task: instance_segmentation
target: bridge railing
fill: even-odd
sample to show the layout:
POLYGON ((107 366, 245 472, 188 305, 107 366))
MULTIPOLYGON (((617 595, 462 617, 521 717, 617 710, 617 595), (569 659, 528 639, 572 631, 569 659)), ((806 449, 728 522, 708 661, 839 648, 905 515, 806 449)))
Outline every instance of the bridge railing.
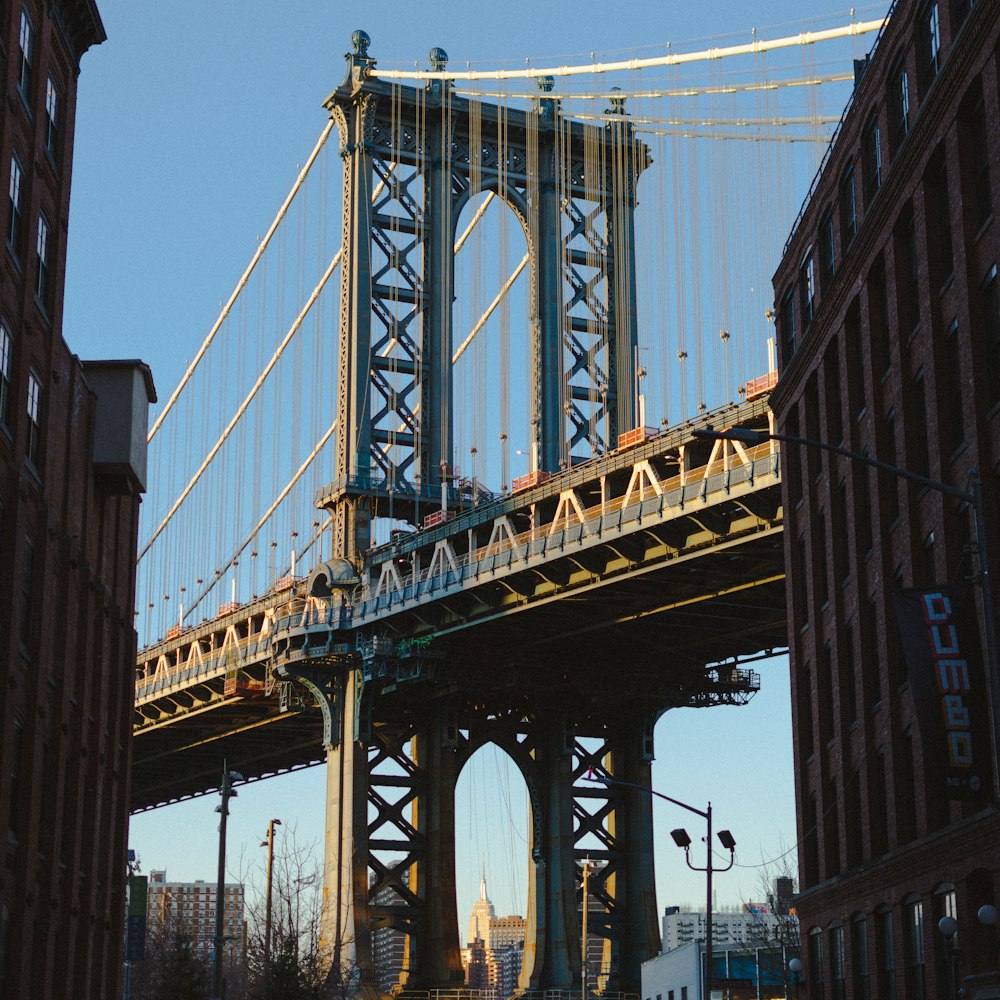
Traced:
MULTIPOLYGON (((403 588, 376 595, 369 580, 353 609, 317 598, 308 598, 308 604, 275 618, 269 629, 227 642, 220 650, 201 648, 205 639, 192 636, 193 644, 183 645, 185 631, 174 638, 175 646, 162 649, 136 670, 136 704, 195 683, 207 681, 269 656, 273 640, 291 633, 321 629, 336 631, 349 629, 355 619, 377 613, 393 606, 431 596, 437 591, 540 557, 544 558, 552 550, 582 544, 609 531, 617 531, 650 516, 663 517, 683 512, 688 504, 703 502, 718 493, 761 476, 779 474, 779 455, 769 442, 746 449, 746 462, 720 456, 712 462, 658 481, 656 486, 648 482, 600 502, 460 554, 453 553, 447 568, 442 571, 434 566, 408 573, 403 588)), ((245 613, 248 619, 295 599, 295 590, 289 591, 233 611, 230 622, 216 624, 220 631, 232 626, 245 613)))
POLYGON ((651 514, 681 513, 687 504, 753 480, 760 475, 779 473, 779 455, 769 441, 746 449, 748 464, 738 463, 728 467, 725 457, 661 481, 658 487, 646 484, 623 495, 583 508, 583 519, 575 512, 454 556, 454 568, 432 572, 432 567, 407 574, 409 579, 402 589, 375 595, 370 581, 365 587, 355 617, 361 617, 432 593, 439 588, 459 584, 484 572, 492 572, 510 565, 516 557, 526 561, 533 556, 545 555, 551 546, 583 543, 585 536, 596 537, 606 529, 615 530, 651 514))

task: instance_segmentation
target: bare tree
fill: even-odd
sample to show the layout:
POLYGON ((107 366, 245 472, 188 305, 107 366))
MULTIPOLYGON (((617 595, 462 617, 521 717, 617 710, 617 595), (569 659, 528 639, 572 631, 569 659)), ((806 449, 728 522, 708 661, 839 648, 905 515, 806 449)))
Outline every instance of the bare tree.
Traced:
POLYGON ((790 995, 788 961, 800 954, 800 930, 793 900, 797 887, 797 855, 793 848, 784 850, 779 857, 770 861, 763 861, 759 867, 755 889, 756 900, 743 900, 744 911, 749 917, 748 937, 758 950, 759 969, 762 980, 783 983, 786 998, 790 995))

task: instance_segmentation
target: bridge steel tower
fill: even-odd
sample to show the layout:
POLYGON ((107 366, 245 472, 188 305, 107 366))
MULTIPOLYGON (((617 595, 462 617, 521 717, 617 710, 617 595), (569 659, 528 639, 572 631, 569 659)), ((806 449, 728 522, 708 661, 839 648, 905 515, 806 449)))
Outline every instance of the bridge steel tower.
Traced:
MULTIPOLYGON (((619 113, 602 125, 585 125, 565 118, 547 80, 530 112, 462 98, 444 81, 418 88, 378 81, 365 32, 356 31, 346 78, 325 103, 340 132, 344 177, 336 479, 322 500, 333 518, 333 559, 313 574, 314 593, 347 586, 362 573, 373 517, 382 512, 410 521, 453 496, 450 469, 453 437, 452 312, 456 226, 462 209, 478 193, 492 190, 515 212, 525 230, 530 256, 532 472, 556 472, 616 446, 618 433, 637 424, 634 212, 637 177, 649 162, 648 151, 619 113)), ((447 647, 445 664, 417 651, 404 663, 375 634, 356 637, 358 653, 296 672, 325 706, 328 774, 324 935, 337 972, 374 984, 370 933, 376 926, 393 926, 408 935, 403 985, 407 990, 452 986, 462 983, 455 887, 454 789, 463 763, 484 742, 496 742, 510 754, 526 779, 531 803, 528 935, 520 986, 527 989, 567 989, 580 982, 579 867, 589 843, 606 863, 591 883, 606 912, 590 924, 605 940, 605 988, 639 990, 640 962, 658 951, 650 796, 576 784, 589 767, 648 788, 653 722, 666 705, 633 694, 616 700, 611 686, 600 704, 573 686, 587 683, 565 663, 529 665, 517 684, 500 688, 470 669, 478 653, 468 642, 447 647), (448 677, 418 699, 393 697, 400 670, 448 677), (396 892, 392 906, 370 902, 388 885, 396 892)), ((430 62, 441 70, 448 56, 435 48, 430 62)))

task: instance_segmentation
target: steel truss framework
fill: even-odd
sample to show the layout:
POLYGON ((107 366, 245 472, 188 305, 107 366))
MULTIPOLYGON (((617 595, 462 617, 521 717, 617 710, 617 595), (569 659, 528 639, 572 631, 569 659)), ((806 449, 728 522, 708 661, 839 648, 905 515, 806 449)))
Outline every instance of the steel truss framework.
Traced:
POLYGON ((455 96, 449 84, 435 83, 423 89, 387 84, 372 77, 367 37, 356 31, 347 79, 326 101, 339 130, 344 168, 343 234, 336 479, 328 491, 334 524, 334 554, 354 559, 368 547, 373 503, 392 500, 392 516, 412 520, 414 499, 440 497, 442 479, 449 481, 452 450, 452 314, 455 230, 462 210, 479 192, 495 192, 513 210, 525 231, 530 261, 532 471, 553 472, 614 448, 619 431, 634 427, 636 330, 634 216, 636 182, 649 161, 647 147, 636 139, 626 118, 619 114, 605 126, 586 125, 563 117, 556 100, 546 99, 531 113, 455 96), (372 205, 372 195, 380 181, 384 186, 372 205))

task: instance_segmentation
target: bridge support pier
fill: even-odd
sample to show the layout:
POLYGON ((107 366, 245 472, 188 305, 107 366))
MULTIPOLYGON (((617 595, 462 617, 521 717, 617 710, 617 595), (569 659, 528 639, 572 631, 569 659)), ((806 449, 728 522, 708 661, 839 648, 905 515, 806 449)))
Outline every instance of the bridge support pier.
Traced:
POLYGON ((528 907, 525 948, 519 989, 570 989, 578 982, 581 965, 578 928, 576 871, 574 863, 573 782, 573 737, 566 718, 546 716, 544 722, 536 722, 535 763, 539 788, 538 798, 542 815, 534 818, 531 826, 528 907))
POLYGON ((402 982, 407 988, 453 988, 462 985, 464 980, 459 944, 455 870, 455 789, 459 771, 454 734, 454 723, 446 709, 438 708, 427 723, 413 737, 413 760, 422 777, 412 810, 412 822, 423 843, 423 853, 410 868, 410 889, 422 903, 423 913, 413 934, 408 937, 402 982))
POLYGON ((329 975, 334 981, 358 986, 363 995, 375 996, 373 962, 369 924, 367 875, 368 839, 367 801, 368 769, 366 746, 357 738, 355 706, 360 700, 362 682, 360 671, 351 669, 339 680, 334 696, 340 703, 339 726, 332 743, 327 745, 327 780, 323 891, 320 944, 321 954, 329 964, 329 975))

